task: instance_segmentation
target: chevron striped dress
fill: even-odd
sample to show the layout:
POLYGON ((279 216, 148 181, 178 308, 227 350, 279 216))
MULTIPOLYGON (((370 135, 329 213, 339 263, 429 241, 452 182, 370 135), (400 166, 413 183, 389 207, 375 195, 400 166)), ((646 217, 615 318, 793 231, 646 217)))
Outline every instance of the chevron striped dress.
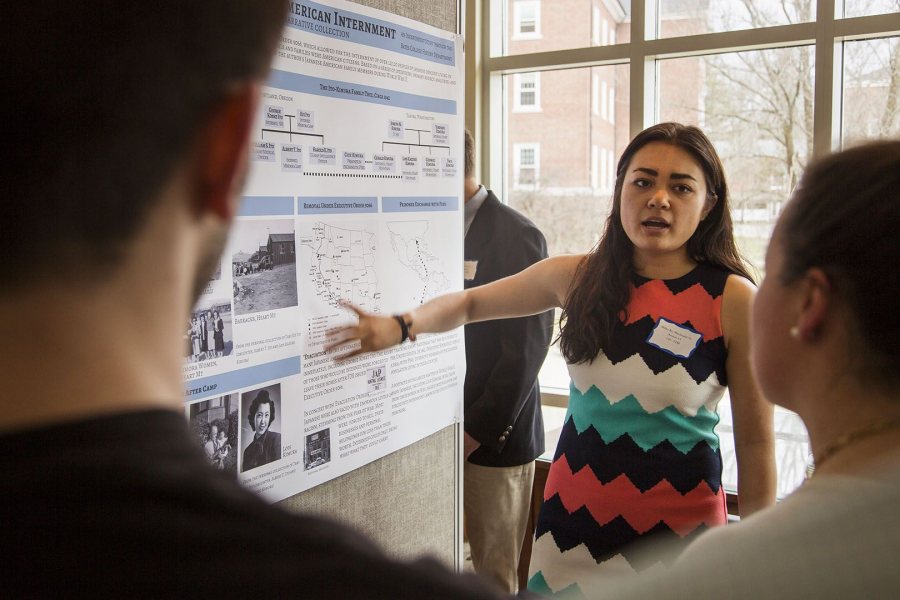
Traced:
POLYGON ((569 365, 571 384, 568 412, 547 481, 536 530, 528 589, 562 597, 579 597, 611 576, 626 574, 670 562, 685 545, 706 528, 726 523, 725 494, 721 487, 722 462, 715 427, 719 420, 715 409, 726 388, 726 353, 720 316, 727 271, 703 263, 684 276, 673 280, 650 280, 635 275, 629 306, 613 333, 610 351, 585 364, 569 365))

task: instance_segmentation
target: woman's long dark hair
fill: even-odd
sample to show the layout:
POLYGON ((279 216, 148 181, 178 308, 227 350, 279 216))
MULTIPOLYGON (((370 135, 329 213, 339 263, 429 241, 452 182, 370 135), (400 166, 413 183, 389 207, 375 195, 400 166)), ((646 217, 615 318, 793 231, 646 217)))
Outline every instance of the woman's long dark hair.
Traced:
POLYGON ((751 274, 734 241, 724 170, 720 159, 710 141, 699 128, 673 123, 661 123, 644 130, 629 143, 618 162, 612 208, 600 241, 581 263, 576 271, 561 318, 560 346, 563 354, 570 364, 591 361, 608 347, 615 323, 626 310, 630 296, 633 273, 633 246, 621 223, 621 196, 627 169, 635 153, 649 143, 662 142, 676 146, 688 152, 703 169, 708 195, 716 200, 712 209, 687 242, 688 257, 699 263, 706 262, 752 280, 751 274))

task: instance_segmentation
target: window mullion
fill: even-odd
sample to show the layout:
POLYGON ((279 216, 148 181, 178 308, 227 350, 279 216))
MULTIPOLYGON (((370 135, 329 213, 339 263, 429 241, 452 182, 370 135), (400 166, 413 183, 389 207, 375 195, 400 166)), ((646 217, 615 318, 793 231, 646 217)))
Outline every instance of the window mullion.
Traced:
POLYGON ((651 26, 647 17, 654 19, 653 27, 655 32, 655 9, 657 0, 639 0, 632 3, 631 40, 629 44, 630 93, 629 112, 629 129, 632 137, 649 125, 655 117, 656 78, 653 58, 646 56, 646 36, 651 26))
POLYGON ((842 64, 842 42, 835 39, 835 2, 841 0, 817 0, 816 39, 815 49, 813 109, 813 157, 826 154, 839 147, 840 141, 840 120, 842 64))

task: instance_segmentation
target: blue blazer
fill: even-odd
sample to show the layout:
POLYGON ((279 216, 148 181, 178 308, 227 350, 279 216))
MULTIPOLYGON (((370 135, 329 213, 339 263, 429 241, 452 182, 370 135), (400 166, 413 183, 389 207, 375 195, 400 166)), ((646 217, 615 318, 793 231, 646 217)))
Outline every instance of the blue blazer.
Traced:
MULTIPOLYGON (((484 466, 515 466, 531 462, 544 451, 544 435, 537 375, 544 361, 552 334, 553 310, 534 316, 470 324, 465 327, 467 370, 464 387, 465 431, 482 444, 469 458, 470 462, 484 466)), ((501 203, 491 191, 477 212, 465 238, 465 261, 477 261, 474 278, 465 282, 466 290, 516 273, 548 256, 545 237, 528 218, 501 203)))

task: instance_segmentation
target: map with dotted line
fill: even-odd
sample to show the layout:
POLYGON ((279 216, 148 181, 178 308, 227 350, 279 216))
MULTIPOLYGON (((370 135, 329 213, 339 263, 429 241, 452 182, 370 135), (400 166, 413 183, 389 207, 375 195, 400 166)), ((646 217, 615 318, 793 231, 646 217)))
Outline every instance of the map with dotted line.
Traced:
POLYGON ((395 255, 402 265, 411 270, 422 283, 421 293, 417 293, 415 300, 420 304, 435 296, 440 294, 449 289, 450 281, 446 275, 444 266, 440 260, 430 252, 426 236, 430 225, 428 221, 395 221, 386 223, 391 236, 391 244, 395 255))

